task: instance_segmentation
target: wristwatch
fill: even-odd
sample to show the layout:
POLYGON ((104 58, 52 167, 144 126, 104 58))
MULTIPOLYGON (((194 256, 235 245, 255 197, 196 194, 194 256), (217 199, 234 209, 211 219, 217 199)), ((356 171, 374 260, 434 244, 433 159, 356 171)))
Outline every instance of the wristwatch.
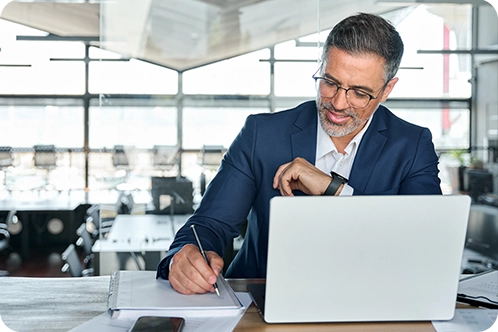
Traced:
POLYGON ((347 184, 348 180, 348 179, 334 172, 331 172, 332 180, 329 185, 328 187, 322 195, 325 196, 334 196, 341 185, 342 184, 343 185, 347 184))

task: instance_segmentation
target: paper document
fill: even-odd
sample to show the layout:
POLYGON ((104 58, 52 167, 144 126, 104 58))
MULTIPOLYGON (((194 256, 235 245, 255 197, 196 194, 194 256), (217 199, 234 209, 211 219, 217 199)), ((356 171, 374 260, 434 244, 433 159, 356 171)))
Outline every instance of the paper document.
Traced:
POLYGON ((498 325, 496 322, 498 310, 484 309, 456 309, 454 319, 447 321, 433 321, 432 323, 437 332, 481 332, 489 329, 489 332, 493 332, 498 331, 498 325))
MULTIPOLYGON (((200 317, 185 317, 185 325, 181 332, 201 332, 208 331, 231 332, 235 328, 247 309, 251 305, 252 299, 248 293, 241 292, 237 292, 236 295, 243 306, 243 310, 234 316, 200 317)), ((109 332, 128 332, 135 321, 135 319, 127 318, 112 318, 106 313, 102 313, 102 314, 71 330, 68 332, 86 332, 90 331, 109 332)))
POLYGON ((457 301, 468 303, 472 305, 485 307, 495 309, 498 307, 498 270, 489 271, 464 279, 459 282, 457 301))

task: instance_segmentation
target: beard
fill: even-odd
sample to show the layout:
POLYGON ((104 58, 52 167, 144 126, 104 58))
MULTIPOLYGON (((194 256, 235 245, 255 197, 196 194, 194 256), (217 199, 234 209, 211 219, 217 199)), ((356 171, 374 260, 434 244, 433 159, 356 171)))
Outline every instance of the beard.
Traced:
POLYGON ((339 111, 329 102, 323 102, 321 98, 318 98, 316 103, 319 115, 320 122, 322 127, 327 134, 332 137, 342 137, 347 135, 353 132, 364 125, 369 119, 361 119, 355 111, 349 108, 344 110, 339 111), (328 109, 345 116, 350 117, 350 120, 343 124, 337 124, 329 120, 327 116, 328 109))

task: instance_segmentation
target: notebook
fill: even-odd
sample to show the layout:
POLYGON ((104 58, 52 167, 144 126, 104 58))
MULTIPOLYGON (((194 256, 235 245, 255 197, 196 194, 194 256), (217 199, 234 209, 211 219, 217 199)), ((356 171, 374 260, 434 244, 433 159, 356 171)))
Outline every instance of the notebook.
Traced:
POLYGON ((248 290, 265 321, 269 323, 391 321, 410 321, 447 320, 453 318, 471 198, 463 195, 413 196, 275 197, 270 203, 270 220, 266 285, 248 285, 248 290))
POLYGON ((110 279, 108 301, 108 314, 114 318, 131 318, 135 319, 141 316, 170 316, 187 317, 236 316, 245 309, 230 286, 223 277, 219 277, 217 282, 220 293, 220 297, 215 293, 184 295, 177 292, 171 287, 168 280, 156 279, 156 271, 114 271, 110 279))

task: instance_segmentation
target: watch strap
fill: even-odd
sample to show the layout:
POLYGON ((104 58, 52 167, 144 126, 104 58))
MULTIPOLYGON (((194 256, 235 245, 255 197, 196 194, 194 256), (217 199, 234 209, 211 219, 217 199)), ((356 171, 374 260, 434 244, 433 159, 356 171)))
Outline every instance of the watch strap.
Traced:
POLYGON ((345 185, 348 181, 349 180, 334 172, 331 172, 332 180, 329 185, 325 191, 322 195, 325 196, 335 196, 336 193, 341 185, 345 185))

